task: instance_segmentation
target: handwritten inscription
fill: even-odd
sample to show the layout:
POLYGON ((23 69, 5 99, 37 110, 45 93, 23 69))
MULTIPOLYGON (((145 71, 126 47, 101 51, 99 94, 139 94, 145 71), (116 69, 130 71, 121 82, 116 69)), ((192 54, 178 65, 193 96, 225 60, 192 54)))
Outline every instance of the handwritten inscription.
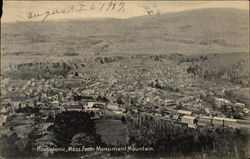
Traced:
POLYGON ((161 13, 159 9, 155 6, 151 6, 146 4, 139 6, 142 7, 146 13, 146 15, 150 15, 148 16, 155 14, 160 15, 161 13))
POLYGON ((42 18, 42 20, 43 22, 51 16, 60 15, 64 15, 75 12, 76 13, 78 13, 86 11, 96 11, 100 12, 102 11, 111 12, 121 13, 125 11, 125 3, 121 1, 119 2, 114 2, 112 1, 99 3, 95 2, 89 3, 85 3, 84 1, 77 5, 71 5, 69 8, 65 9, 60 9, 46 10, 43 12, 38 13, 34 12, 30 12, 27 14, 27 18, 29 19, 42 18))

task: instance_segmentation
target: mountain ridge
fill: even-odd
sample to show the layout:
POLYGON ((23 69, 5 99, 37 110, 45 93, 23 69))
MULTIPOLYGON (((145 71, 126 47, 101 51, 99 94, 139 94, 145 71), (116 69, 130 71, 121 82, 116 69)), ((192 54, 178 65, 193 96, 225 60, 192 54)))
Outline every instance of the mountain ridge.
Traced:
POLYGON ((247 10, 224 8, 205 8, 172 13, 164 13, 159 15, 143 16, 126 19, 119 19, 109 18, 105 19, 73 20, 66 21, 34 22, 11 23, 2 25, 2 43, 1 52, 4 54, 16 52, 28 52, 58 55, 64 55, 67 48, 72 48, 79 56, 83 55, 116 54, 114 55, 133 54, 167 54, 172 53, 193 54, 216 53, 239 52, 249 52, 249 16, 247 10))

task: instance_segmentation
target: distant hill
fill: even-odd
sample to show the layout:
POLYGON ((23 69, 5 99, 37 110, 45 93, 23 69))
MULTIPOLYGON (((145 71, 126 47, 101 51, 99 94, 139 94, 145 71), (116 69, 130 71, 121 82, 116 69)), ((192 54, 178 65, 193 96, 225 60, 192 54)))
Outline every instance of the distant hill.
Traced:
POLYGON ((1 51, 5 58, 16 55, 16 53, 23 52, 18 56, 24 56, 26 51, 29 56, 42 56, 42 54, 49 55, 62 56, 67 54, 69 49, 78 56, 89 55, 115 54, 116 55, 139 54, 166 54, 170 53, 193 54, 218 53, 237 52, 249 52, 249 11, 245 10, 233 9, 212 8, 214 9, 202 9, 172 13, 167 13, 159 15, 136 17, 128 19, 100 19, 78 20, 62 21, 32 22, 2 23, 1 29, 2 33, 1 40, 2 40, 1 51))

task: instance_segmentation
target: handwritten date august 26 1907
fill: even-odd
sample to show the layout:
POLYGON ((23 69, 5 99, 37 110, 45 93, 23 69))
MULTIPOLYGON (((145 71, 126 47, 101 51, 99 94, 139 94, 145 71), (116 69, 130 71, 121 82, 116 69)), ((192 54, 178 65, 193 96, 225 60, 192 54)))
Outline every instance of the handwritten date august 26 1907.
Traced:
POLYGON ((99 11, 106 11, 106 12, 110 11, 118 13, 121 13, 125 11, 125 2, 120 1, 118 2, 109 1, 105 2, 97 3, 99 2, 84 3, 84 1, 76 5, 72 5, 69 7, 65 9, 58 9, 46 10, 42 12, 29 12, 27 16, 28 19, 36 19, 41 18, 42 22, 43 22, 51 16, 60 15, 64 15, 75 12, 78 13, 89 10, 101 12, 99 11))

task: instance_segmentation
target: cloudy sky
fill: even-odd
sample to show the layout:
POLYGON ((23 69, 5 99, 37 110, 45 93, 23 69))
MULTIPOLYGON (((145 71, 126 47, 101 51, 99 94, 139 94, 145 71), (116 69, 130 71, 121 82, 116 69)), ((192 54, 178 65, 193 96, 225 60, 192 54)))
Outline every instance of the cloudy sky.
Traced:
POLYGON ((194 9, 205 8, 228 8, 249 9, 249 1, 184 1, 94 1, 96 2, 90 1, 34 1, 4 1, 3 8, 3 15, 1 19, 2 22, 28 21, 32 21, 51 20, 60 19, 89 18, 103 17, 122 18, 127 18, 135 16, 140 16, 144 15, 160 13, 175 12, 194 9))

